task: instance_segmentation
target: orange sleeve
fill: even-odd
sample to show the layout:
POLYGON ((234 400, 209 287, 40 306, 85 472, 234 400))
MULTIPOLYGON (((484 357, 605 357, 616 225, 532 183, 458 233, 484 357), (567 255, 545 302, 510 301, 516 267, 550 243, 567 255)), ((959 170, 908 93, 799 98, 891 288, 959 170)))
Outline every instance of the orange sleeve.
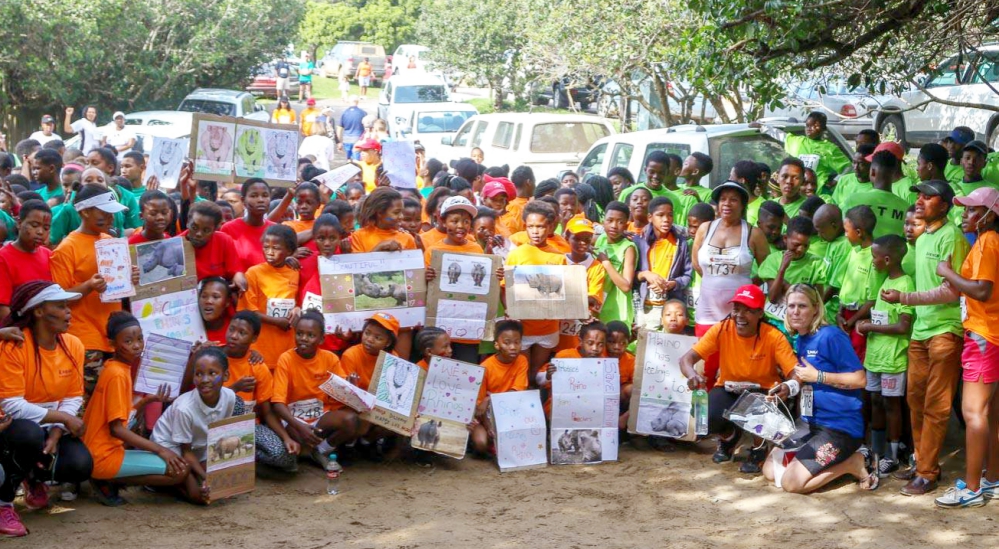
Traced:
POLYGON ((0 347, 0 398, 24 397, 26 392, 25 376, 24 372, 25 368, 26 351, 24 345, 19 347, 13 342, 5 342, 0 347))
POLYGON ((529 385, 528 380, 529 366, 528 359, 522 355, 517 358, 514 364, 515 371, 513 373, 513 377, 510 390, 515 391, 526 391, 529 385))
POLYGON ((291 360, 289 352, 282 354, 273 373, 272 393, 271 402, 276 403, 288 404, 288 385, 289 369, 291 360))
POLYGON ((593 263, 587 270, 588 292, 589 296, 593 297, 602 304, 604 300, 604 288, 606 272, 602 264, 594 259, 593 263))
POLYGON ((352 253, 365 253, 375 246, 369 246, 365 238, 366 232, 363 228, 355 231, 350 235, 349 239, 352 253))
POLYGON ((107 424, 117 419, 127 423, 133 407, 132 402, 132 392, 128 378, 124 375, 115 375, 109 382, 105 394, 105 413, 107 424))
POLYGON ((720 337, 721 327, 723 323, 719 322, 712 326, 704 336, 696 342, 692 348, 703 360, 719 351, 720 344, 720 337))
POLYGON ((79 285, 74 278, 75 252, 72 245, 72 239, 64 239, 50 257, 50 265, 53 281, 58 284, 65 290, 75 287, 79 285))
POLYGON ((340 377, 345 377, 345 375, 342 364, 340 358, 335 354, 329 351, 328 355, 323 355, 328 357, 327 371, 340 377))
POLYGON ((981 247, 981 253, 969 253, 965 261, 971 265, 970 274, 966 277, 975 280, 985 280, 995 283, 999 277, 999 262, 995 259, 999 254, 999 235, 993 232, 989 232, 981 236, 979 240, 981 247))
POLYGON ((797 358, 791 346, 786 337, 776 329, 770 330, 770 337, 775 358, 786 380, 797 364, 797 358))
POLYGON ((253 373, 256 383, 254 391, 254 398, 257 403, 264 402, 272 400, 274 393, 274 378, 270 371, 264 363, 253 366, 253 373))
POLYGON ((620 384, 622 385, 634 383, 634 373, 636 365, 636 359, 634 355, 625 351, 619 359, 619 366, 620 384))
POLYGON ((259 305, 262 290, 261 287, 261 281, 258 276, 259 270, 251 268, 246 274, 247 280, 247 291, 240 297, 237 310, 247 310, 262 313, 267 311, 259 311, 259 305))

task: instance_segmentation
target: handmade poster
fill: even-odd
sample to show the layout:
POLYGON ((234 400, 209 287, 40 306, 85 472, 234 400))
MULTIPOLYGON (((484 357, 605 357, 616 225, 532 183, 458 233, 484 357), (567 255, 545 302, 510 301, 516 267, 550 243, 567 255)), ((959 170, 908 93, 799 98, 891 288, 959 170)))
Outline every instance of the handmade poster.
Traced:
MULTIPOLYGON (((628 433, 647 435, 663 436, 686 441, 696 440, 692 401, 686 378, 680 371, 679 360, 697 341, 696 337, 643 331, 639 335, 628 426, 628 433)), ((703 370, 703 362, 694 366, 699 371, 703 370)))
POLYGON ((524 320, 531 319, 541 320, 562 319, 571 320, 588 318, 590 314, 588 307, 586 268, 580 265, 520 265, 506 267, 505 272, 507 282, 506 295, 507 314, 512 318, 524 320))
POLYGON ((185 157, 190 148, 190 138, 183 138, 173 139, 158 137, 154 137, 152 146, 146 166, 146 183, 152 175, 157 177, 160 190, 172 190, 177 187, 182 166, 185 157))
POLYGON ((137 299, 146 299, 172 293, 196 289, 198 284, 195 262, 194 248, 186 238, 178 236, 157 241, 130 246, 130 253, 133 264, 138 266, 140 272, 139 283, 135 294, 137 299))
POLYGON ((132 263, 129 254, 127 239, 123 238, 100 239, 95 244, 97 264, 97 272, 103 277, 107 284, 105 291, 100 294, 101 302, 113 302, 136 295, 136 290, 132 283, 132 263))
POLYGON ((485 371, 481 366, 441 357, 433 357, 429 364, 411 440, 413 447, 460 459, 464 457, 469 433, 467 426, 474 418, 476 404, 481 385, 484 379, 485 371))
POLYGON ((236 177, 247 178, 265 178, 264 160, 265 156, 265 145, 261 128, 245 124, 238 124, 236 131, 235 168, 236 177))
POLYGON ((313 182, 324 185, 332 191, 335 192, 341 188, 342 186, 361 172, 361 167, 351 163, 340 166, 312 179, 313 182))
POLYGON ((193 179, 228 182, 232 181, 234 146, 236 125, 235 118, 200 113, 196 113, 193 118, 190 148, 190 157, 194 159, 193 179))
POLYGON ((193 344, 191 342, 163 336, 153 333, 146 333, 145 338, 145 344, 140 364, 135 377, 134 389, 137 393, 156 394, 161 385, 169 386, 171 396, 176 397, 180 395, 181 385, 193 344))
POLYGON ((361 413, 359 418, 406 436, 411 436, 423 388, 426 373, 417 365, 382 351, 379 356, 372 377, 368 392, 375 396, 375 407, 369 411, 361 413))
POLYGON ((210 500, 215 501, 252 491, 255 486, 255 429, 256 423, 255 414, 251 413, 225 419, 209 424, 208 441, 207 481, 210 489, 210 500))
POLYGON ((319 268, 323 302, 323 313, 335 327, 359 332, 374 312, 386 312, 398 319, 401 327, 410 327, 425 323, 427 290, 425 268, 422 252, 418 250, 407 250, 399 252, 383 252, 336 255, 329 258, 319 257, 319 268))
POLYGON ((498 465, 501 472, 543 467, 547 466, 547 430, 544 412, 538 390, 532 390, 492 394, 489 398, 490 406, 490 418, 496 437, 495 441, 498 465))
POLYGON ((618 460, 618 420, 620 413, 620 380, 618 360, 614 358, 592 358, 588 359, 553 359, 551 364, 558 369, 552 376, 551 449, 551 464, 583 464, 618 460))
POLYGON ((444 329, 452 339, 484 340, 493 341, 500 294, 500 284, 494 275, 501 265, 501 260, 498 256, 449 252, 433 249, 431 256, 431 265, 438 275, 427 289, 426 325, 444 329))
POLYGON ((320 389, 331 397, 357 411, 362 412, 370 411, 375 405, 375 396, 361 388, 357 387, 344 379, 332 373, 330 377, 327 381, 320 385, 320 389))
POLYGON ((381 156, 385 173, 391 182, 391 186, 397 188, 416 188, 416 156, 414 143, 405 140, 383 142, 381 156))
POLYGON ((275 184, 287 187, 294 186, 297 176, 297 153, 299 145, 299 129, 295 126, 280 126, 272 125, 262 130, 264 140, 265 152, 264 170, 266 180, 275 184))
POLYGON ((206 334, 201 317, 199 308, 196 287, 187 290, 155 296, 143 299, 131 299, 131 312, 139 321, 144 334, 147 338, 152 334, 156 334, 193 343, 206 340, 206 334))

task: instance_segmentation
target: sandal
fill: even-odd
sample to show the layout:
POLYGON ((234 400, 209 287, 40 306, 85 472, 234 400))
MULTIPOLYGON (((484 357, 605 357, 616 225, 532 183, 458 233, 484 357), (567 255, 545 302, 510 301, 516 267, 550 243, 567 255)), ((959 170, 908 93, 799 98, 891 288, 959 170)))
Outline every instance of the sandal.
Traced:
POLYGON ((880 482, 880 476, 877 470, 870 473, 864 478, 859 481, 858 484, 861 489, 867 491, 874 491, 878 489, 880 482))

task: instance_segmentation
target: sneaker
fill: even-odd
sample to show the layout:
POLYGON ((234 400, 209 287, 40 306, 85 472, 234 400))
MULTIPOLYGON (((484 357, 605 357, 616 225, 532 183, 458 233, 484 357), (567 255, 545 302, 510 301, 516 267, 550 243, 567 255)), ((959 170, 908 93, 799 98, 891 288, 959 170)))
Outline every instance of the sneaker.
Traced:
POLYGON ((878 473, 880 478, 884 478, 888 477, 891 473, 899 468, 899 461, 888 458, 882 458, 878 464, 878 473))
POLYGON ((983 495, 986 500, 992 499, 996 497, 996 489, 999 488, 999 481, 993 482, 988 481, 985 477, 982 477, 980 484, 983 495))
POLYGON ((713 463, 718 464, 732 460, 733 456, 733 452, 738 443, 740 438, 739 433, 734 433, 729 440, 719 439, 717 449, 712 458, 713 463))
POLYGON ((12 505, 4 505, 0 507, 0 534, 7 537, 22 537, 27 535, 28 531, 23 524, 18 514, 12 505))
POLYGON ((981 487, 977 492, 973 492, 968 489, 963 481, 959 480, 954 487, 949 488, 943 496, 936 498, 935 502, 938 507, 945 508, 955 508, 976 507, 985 505, 985 499, 981 487))
POLYGON ((740 473, 749 474, 760 474, 762 471, 762 467, 767 455, 766 447, 755 449, 751 449, 747 460, 741 464, 739 469, 740 473))
POLYGON ((62 483, 60 490, 60 500, 66 502, 76 501, 79 493, 79 485, 75 483, 62 483))
POLYGON ((329 462, 329 457, 316 449, 313 449, 311 453, 311 458, 325 471, 326 467, 329 462))
POLYGON ((25 480, 24 482, 25 504, 28 509, 35 510, 46 508, 49 504, 49 497, 47 488, 43 482, 32 482, 25 480))
POLYGON ((110 507, 115 507, 123 505, 127 503, 119 494, 119 487, 112 483, 101 480, 91 479, 90 482, 93 497, 102 505, 110 507))

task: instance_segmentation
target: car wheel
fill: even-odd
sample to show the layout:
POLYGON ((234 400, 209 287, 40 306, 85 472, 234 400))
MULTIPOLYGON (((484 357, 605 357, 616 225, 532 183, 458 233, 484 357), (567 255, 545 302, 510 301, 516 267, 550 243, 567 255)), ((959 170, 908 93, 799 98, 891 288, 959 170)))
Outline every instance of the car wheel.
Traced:
POLYGON ((881 136, 883 141, 893 141, 897 142, 902 146, 903 150, 908 150, 908 144, 906 140, 904 121, 901 115, 897 114, 893 114, 884 118, 879 126, 878 131, 881 136))
POLYGON ((589 107, 589 103, 585 102, 581 102, 577 104, 581 112, 585 112, 587 111, 589 107))
POLYGON ((553 97, 552 101, 554 109, 564 109, 568 108, 567 102, 567 98, 563 97, 561 90, 557 88, 553 88, 553 97))

